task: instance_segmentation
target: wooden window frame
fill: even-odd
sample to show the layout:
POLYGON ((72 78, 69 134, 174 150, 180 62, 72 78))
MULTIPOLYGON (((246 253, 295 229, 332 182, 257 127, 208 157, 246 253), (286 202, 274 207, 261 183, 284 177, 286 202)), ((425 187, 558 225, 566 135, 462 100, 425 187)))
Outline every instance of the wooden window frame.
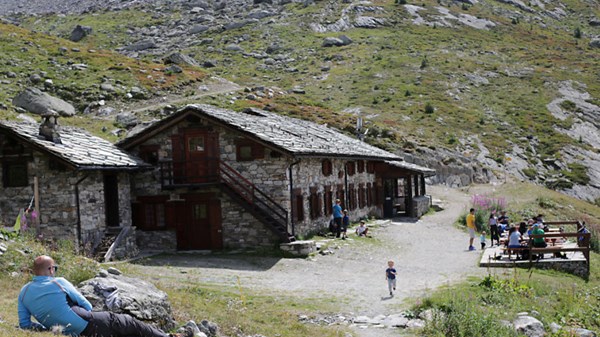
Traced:
POLYGON ((158 154, 160 147, 161 146, 154 144, 156 145, 141 145, 139 149, 139 155, 142 160, 147 163, 154 165, 158 164, 159 160, 159 156, 158 154))
POLYGON ((135 226, 141 230, 153 231, 160 230, 169 230, 167 222, 167 206, 168 196, 145 196, 143 197, 138 197, 134 209, 136 209, 135 220, 135 226), (147 212, 150 207, 153 214, 152 219, 148 219, 147 212), (160 213, 162 213, 162 225, 159 225, 161 217, 160 213), (160 211, 160 207, 162 207, 162 211, 160 211), (152 224, 148 222, 152 220, 152 224))
POLYGON ((363 173, 365 170, 365 164, 363 160, 360 160, 356 162, 357 170, 358 173, 363 173))
POLYGON ((24 187, 29 186, 28 164, 27 160, 11 160, 7 161, 2 161, 2 173, 3 187, 7 188, 18 187, 24 187))
POLYGON ((239 139, 235 141, 236 151, 236 159, 238 162, 249 161, 253 161, 259 159, 263 159, 265 156, 265 151, 264 146, 253 141, 248 139, 239 139), (242 156, 242 148, 249 148, 250 152, 250 156, 242 156))
POLYGON ((333 171, 333 166, 331 160, 327 159, 323 159, 325 160, 322 160, 322 172, 324 176, 328 176, 332 175, 333 171))
POLYGON ((349 176, 353 176, 356 172, 356 166, 354 161, 351 161, 346 163, 346 174, 349 176))

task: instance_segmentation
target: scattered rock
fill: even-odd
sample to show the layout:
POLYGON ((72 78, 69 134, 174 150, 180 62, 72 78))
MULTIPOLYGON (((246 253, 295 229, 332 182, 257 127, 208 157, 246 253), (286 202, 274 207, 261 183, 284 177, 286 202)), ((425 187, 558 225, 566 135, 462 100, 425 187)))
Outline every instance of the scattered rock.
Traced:
POLYGON ((540 321, 533 317, 526 315, 519 315, 513 322, 514 329, 518 332, 524 334, 529 337, 541 337, 546 334, 543 325, 540 321))
POLYGON ((129 112, 122 112, 117 114, 115 118, 115 123, 120 126, 126 128, 131 128, 135 126, 139 123, 138 119, 133 113, 129 112))
POLYGON ((24 91, 18 94, 12 101, 13 105, 20 107, 32 113, 41 115, 51 110, 55 111, 62 116, 72 116, 76 113, 75 109, 72 105, 61 99, 47 94, 36 88, 28 88, 24 91))
POLYGON ((590 41, 589 46, 593 48, 600 48, 600 38, 595 38, 590 41))
POLYGON ((88 26, 84 26, 78 25, 72 31, 70 36, 70 40, 74 42, 78 42, 84 38, 92 33, 92 28, 88 26))
POLYGON ((123 50, 130 51, 141 51, 150 49, 154 49, 158 47, 156 43, 150 40, 144 40, 131 45, 120 48, 123 50))
POLYGON ((181 65, 185 64, 194 66, 198 66, 198 63, 194 59, 189 56, 177 52, 171 54, 163 59, 164 64, 174 64, 181 65))

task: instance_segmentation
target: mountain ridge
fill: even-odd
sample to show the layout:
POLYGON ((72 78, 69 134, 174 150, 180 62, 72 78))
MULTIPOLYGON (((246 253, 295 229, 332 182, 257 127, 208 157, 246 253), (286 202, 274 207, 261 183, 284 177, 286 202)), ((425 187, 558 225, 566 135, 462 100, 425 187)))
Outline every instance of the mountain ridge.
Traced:
MULTIPOLYGON (((175 51, 191 56, 207 73, 225 78, 245 87, 245 91, 207 98, 203 102, 238 109, 248 106, 256 106, 332 125, 354 134, 354 120, 361 115, 368 130, 366 141, 403 154, 409 160, 436 168, 439 173, 433 181, 458 186, 474 182, 501 181, 506 174, 536 182, 592 202, 600 203, 600 142, 598 128, 600 95, 598 51, 594 44, 600 31, 597 25, 600 8, 599 1, 531 1, 527 3, 515 0, 409 1, 302 1, 124 1, 102 4, 89 0, 73 12, 82 14, 7 15, 6 19, 25 28, 67 38, 75 24, 89 25, 94 30, 83 42, 153 64, 161 64, 164 57, 175 51), (326 39, 334 45, 325 47, 326 39)), ((190 81, 181 87, 192 98, 199 89, 190 81)), ((55 1, 54 5, 63 9, 71 5, 69 1, 55 1)), ((161 95, 162 89, 154 90, 151 86, 146 88, 152 95, 161 95)))

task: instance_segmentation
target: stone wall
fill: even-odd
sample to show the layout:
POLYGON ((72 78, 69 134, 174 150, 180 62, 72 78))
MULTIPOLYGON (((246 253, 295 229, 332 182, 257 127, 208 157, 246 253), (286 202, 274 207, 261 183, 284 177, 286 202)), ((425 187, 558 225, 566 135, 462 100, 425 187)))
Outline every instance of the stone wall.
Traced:
POLYGON ((152 251, 175 251, 177 248, 176 232, 173 230, 151 231, 146 231, 136 230, 135 233, 138 247, 140 247, 145 250, 152 251))
POLYGON ((427 196, 415 196, 412 201, 412 205, 414 212, 415 216, 418 218, 425 214, 429 211, 430 203, 431 202, 429 197, 427 196))
POLYGON ((224 194, 221 198, 222 225, 223 247, 227 249, 240 248, 267 247, 273 246, 280 241, 279 237, 269 228, 257 219, 236 202, 224 194))
MULTIPOLYGON (((295 224, 296 234, 303 235, 327 228, 332 215, 323 215, 313 219, 312 220, 308 211, 310 209, 309 198, 312 188, 323 197, 326 185, 331 188, 332 196, 332 205, 322 205, 322 207, 327 207, 331 208, 336 198, 336 194, 340 185, 345 190, 345 174, 344 168, 347 160, 332 159, 332 174, 328 176, 324 176, 322 170, 322 163, 321 159, 302 159, 299 164, 295 165, 292 170, 294 189, 301 188, 302 192, 305 214, 305 220, 295 224)), ((361 173, 356 172, 353 176, 347 176, 348 185, 353 184, 355 188, 355 193, 359 193, 358 188, 361 183, 365 185, 368 183, 375 184, 376 179, 374 174, 367 173, 365 169, 365 172, 361 173)), ((350 222, 355 222, 372 214, 377 214, 377 209, 375 206, 359 208, 357 204, 357 208, 349 211, 350 222)), ((347 208, 348 200, 346 200, 346 205, 342 205, 343 208, 347 208)))
MULTIPOLYGON (((0 188, 3 197, 0 201, 0 210, 14 210, 10 212, 3 212, 0 216, 2 223, 6 225, 13 225, 20 208, 27 207, 34 193, 34 177, 38 177, 39 201, 39 218, 41 234, 47 239, 63 239, 74 240, 77 247, 77 226, 78 220, 76 190, 78 185, 82 244, 88 244, 92 248, 99 243, 104 234, 105 224, 104 183, 103 173, 99 171, 75 171, 52 164, 47 156, 37 151, 33 151, 33 158, 28 164, 29 185, 25 187, 11 188, 0 188)), ((126 172, 118 175, 119 189, 119 211, 122 226, 127 226, 131 224, 129 177, 126 172)), ((30 227, 32 222, 29 217, 30 227)))

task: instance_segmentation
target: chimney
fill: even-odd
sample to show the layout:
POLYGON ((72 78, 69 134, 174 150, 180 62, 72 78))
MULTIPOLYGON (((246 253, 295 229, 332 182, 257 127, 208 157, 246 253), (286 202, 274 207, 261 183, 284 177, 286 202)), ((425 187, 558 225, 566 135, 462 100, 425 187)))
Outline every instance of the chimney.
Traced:
POLYGON ((59 133, 60 127, 58 123, 58 113, 52 110, 47 110, 42 116, 42 122, 39 129, 39 136, 48 141, 51 141, 57 144, 62 144, 59 133))

